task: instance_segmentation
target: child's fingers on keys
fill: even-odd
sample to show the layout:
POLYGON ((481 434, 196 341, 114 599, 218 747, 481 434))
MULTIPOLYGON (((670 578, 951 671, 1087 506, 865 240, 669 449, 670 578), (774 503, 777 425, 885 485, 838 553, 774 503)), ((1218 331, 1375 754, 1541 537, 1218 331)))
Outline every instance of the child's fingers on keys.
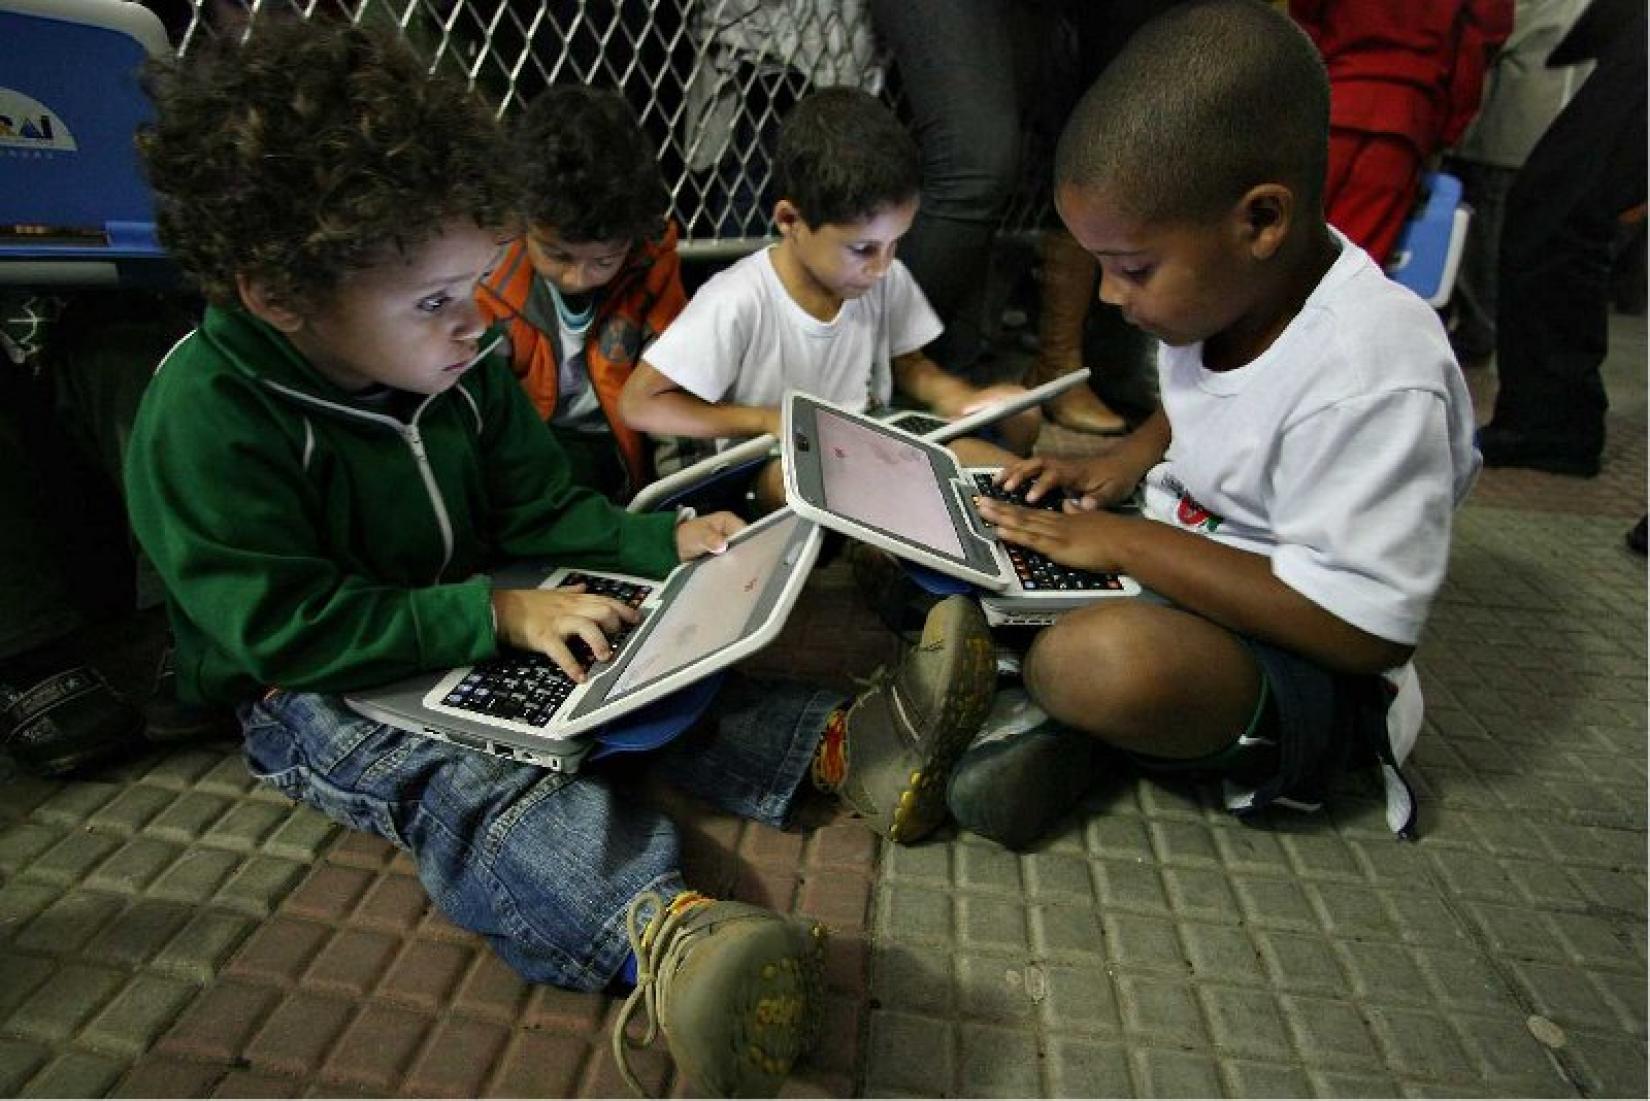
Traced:
POLYGON ((1046 461, 1041 458, 1031 458, 1012 462, 1004 466, 994 478, 994 483, 1011 491, 1027 478, 1037 476, 1046 466, 1046 461))
POLYGON ((557 635, 550 635, 538 649, 565 673, 576 683, 582 683, 586 678, 584 669, 575 658, 569 646, 557 635))
POLYGON ((573 633, 583 640, 597 660, 606 660, 612 656, 611 644, 607 635, 599 624, 589 619, 579 618, 573 622, 573 633))
POLYGON ((639 613, 627 604, 613 597, 592 595, 588 609, 581 608, 581 614, 586 614, 609 632, 617 630, 623 624, 628 623, 633 624, 639 620, 639 613))

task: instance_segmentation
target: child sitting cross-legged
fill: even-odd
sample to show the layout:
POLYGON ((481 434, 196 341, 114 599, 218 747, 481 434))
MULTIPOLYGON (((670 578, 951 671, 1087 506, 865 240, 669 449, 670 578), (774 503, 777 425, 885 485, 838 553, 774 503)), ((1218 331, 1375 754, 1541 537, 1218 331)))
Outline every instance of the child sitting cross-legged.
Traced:
MULTIPOLYGON (((570 478, 567 458, 492 345, 474 292, 510 236, 515 197, 493 114, 456 81, 434 76, 398 41, 353 25, 259 17, 245 42, 228 36, 150 72, 157 120, 139 136, 164 243, 210 302, 201 324, 166 357, 144 396, 126 456, 126 485, 133 527, 166 586, 180 698, 237 707, 251 773, 345 825, 377 834, 410 853, 433 902, 451 921, 482 936, 525 979, 585 992, 634 985, 612 1039, 627 1081, 623 1024, 639 1006, 653 1015, 681 1069, 704 1091, 772 1095, 811 1040, 818 1020, 823 928, 754 906, 708 899, 683 883, 676 826, 598 761, 569 776, 374 723, 348 708, 342 693, 493 657, 506 647, 543 652, 577 682, 587 676, 568 644, 581 639, 599 659, 612 653, 607 637, 636 614, 618 601, 580 590, 494 590, 484 571, 515 558, 661 576, 681 560, 719 551, 743 522, 726 512, 680 522, 670 514, 633 515, 570 478)), ((921 646, 852 702, 826 687, 729 677, 705 718, 649 762, 665 779, 729 812, 780 827, 809 783, 837 792, 884 837, 915 841, 942 820, 945 771, 981 721, 993 683, 992 649, 979 610, 960 598, 934 609, 921 646)))
POLYGON ((1062 512, 980 500, 980 512, 1004 538, 1072 566, 1132 574, 1151 598, 1106 600, 1069 613, 1035 637, 1022 666, 1030 697, 1057 722, 973 746, 954 772, 948 803, 961 825, 1016 846, 1031 842, 1083 792, 1095 746, 1116 747, 1147 768, 1212 773, 1227 780, 1227 806, 1245 814, 1270 804, 1319 805, 1348 761, 1379 754, 1386 764, 1396 830, 1410 825, 1397 765, 1420 727, 1420 694, 1410 660, 1447 567, 1453 516, 1479 470, 1469 397, 1440 321, 1424 301, 1387 278, 1366 253, 1324 222, 1323 203, 1330 89, 1314 46, 1284 15, 1258 0, 1210 0, 1179 5, 1142 28, 1081 101, 1058 144, 1054 196, 1061 219, 1102 268, 1099 297, 1160 341, 1161 409, 1111 452, 1081 461, 1036 457, 1010 466, 1001 481, 1037 500, 1058 487, 1069 496, 1062 512), (1144 517, 1106 511, 1144 484, 1144 517))
POLYGON ((668 217, 670 199, 652 147, 622 97, 614 91, 578 85, 556 85, 537 95, 511 131, 514 167, 521 182, 523 233, 479 286, 478 301, 488 322, 503 322, 513 371, 573 465, 574 480, 617 500, 626 500, 652 479, 651 444, 618 415, 619 396, 642 351, 681 311, 686 301, 681 281, 676 229, 668 217))
MULTIPOLYGON (((909 231, 919 205, 920 163, 916 144, 887 107, 862 90, 836 86, 813 93, 800 102, 782 123, 776 156, 778 243, 748 256, 707 281, 668 330, 647 349, 622 394, 621 413, 633 427, 657 436, 719 441, 780 433, 781 401, 787 389, 801 390, 857 410, 887 406, 897 393, 943 417, 955 417, 1024 391, 1018 386, 976 387, 946 372, 922 351, 944 328, 907 269, 895 256, 899 240, 909 231)), ((1034 409, 1007 419, 998 427, 1006 448, 977 439, 957 440, 951 447, 968 465, 995 466, 1032 449, 1042 419, 1034 409)), ((768 511, 785 502, 780 465, 775 459, 756 478, 757 511, 768 511)))

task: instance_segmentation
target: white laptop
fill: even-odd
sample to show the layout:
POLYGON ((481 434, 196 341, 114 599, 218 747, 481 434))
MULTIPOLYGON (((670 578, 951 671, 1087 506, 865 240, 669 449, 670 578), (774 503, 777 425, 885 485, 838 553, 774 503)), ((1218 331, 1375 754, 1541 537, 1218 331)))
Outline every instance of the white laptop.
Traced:
MULTIPOLYGON (((593 731, 719 671, 771 642, 779 633, 809 575, 822 539, 818 526, 783 509, 738 532, 721 555, 707 555, 680 565, 661 581, 572 568, 502 571, 496 579, 503 588, 555 588, 578 583, 629 603, 641 612, 641 621, 615 644, 613 658, 588 666, 588 679, 577 685, 544 655, 513 651, 474 665, 418 675, 374 690, 346 695, 346 704, 366 717, 405 730, 558 771, 573 771, 596 743, 593 731)), ((572 648, 588 662, 589 652, 577 641, 572 648)))
MULTIPOLYGON (((1047 624, 1068 610, 1111 597, 1139 595, 1140 585, 1128 576, 1068 569, 1033 551, 1007 545, 996 538, 974 509, 973 497, 1003 493, 990 482, 996 470, 964 469, 945 447, 814 397, 793 391, 785 398, 782 441, 787 501, 796 512, 824 526, 878 546, 901 558, 983 588, 982 605, 992 623, 1047 624)), ((1038 505, 1059 507, 1052 494, 1038 505)))
MULTIPOLYGON (((885 410, 875 414, 886 423, 897 425, 907 432, 942 443, 970 434, 1026 409, 1040 405, 1089 378, 1090 369, 1083 368, 952 421, 921 410, 885 410)), ((778 442, 770 435, 764 435, 742 441, 643 487, 626 507, 631 512, 652 512, 687 491, 748 465, 753 474, 759 462, 779 455, 778 442)))
POLYGON ((879 419, 920 437, 942 444, 975 433, 999 421, 1028 409, 1044 404, 1065 391, 1087 380, 1091 375, 1090 369, 1085 367, 1061 376, 1015 396, 979 409, 965 416, 949 420, 921 410, 899 410, 883 414, 879 419))

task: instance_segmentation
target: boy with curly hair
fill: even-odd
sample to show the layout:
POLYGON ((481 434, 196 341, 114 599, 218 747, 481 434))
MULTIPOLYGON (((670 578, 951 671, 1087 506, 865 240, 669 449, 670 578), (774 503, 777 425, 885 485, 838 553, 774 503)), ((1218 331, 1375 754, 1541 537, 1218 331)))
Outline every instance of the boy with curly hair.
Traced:
MULTIPOLYGON (((915 218, 919 202, 920 158, 913 139, 885 105, 859 89, 835 86, 813 93, 796 105, 781 127, 776 158, 778 244, 749 255, 708 281, 669 330, 648 349, 622 394, 621 411, 632 427, 657 435, 716 440, 719 448, 734 438, 779 433, 782 395, 793 387, 858 410, 889 405, 895 391, 944 417, 956 417, 1023 390, 1017 386, 975 387, 941 369, 922 350, 942 332, 942 324, 894 252, 915 218)), ((1005 421, 999 430, 1012 453, 1025 454, 1035 441, 1041 417, 1033 409, 1005 421)), ((756 477, 756 503, 764 512, 785 502, 778 459, 756 477)), ((970 465, 999 465, 1013 454, 982 440, 961 440, 951 445, 970 465)))
POLYGON ((1029 843, 1080 796, 1094 745, 1117 747, 1151 769, 1207 772, 1226 779, 1228 808, 1247 815, 1269 805, 1320 805, 1349 761, 1380 755, 1389 787, 1389 823, 1409 830, 1415 805, 1397 769, 1419 730, 1421 700, 1411 658, 1448 565, 1452 518, 1480 468, 1467 389, 1436 314, 1324 219, 1323 196, 1330 118, 1330 85, 1312 42, 1280 12, 1255 0, 1193 0, 1147 23, 1082 99, 1058 144, 1054 194, 1061 219, 1101 266, 1100 298, 1160 341, 1161 409, 1109 453, 1082 460, 1035 457, 1010 467, 1003 480, 1035 501, 1056 487, 1069 495, 1063 512, 981 500, 980 513, 1007 542, 1033 548, 1068 566, 1130 573, 1152 598, 1103 602, 1069 613, 1037 636, 1022 666, 1030 696, 1060 724, 974 746, 953 775, 949 804, 960 824, 1013 845, 1029 843), (1143 485, 1143 516, 1106 511, 1143 485))
POLYGON ((489 321, 504 322, 512 368, 573 464, 576 481, 623 501, 652 479, 649 442, 618 415, 619 394, 641 352, 680 313, 687 300, 681 282, 676 229, 668 217, 670 201, 654 152, 623 98, 615 92, 578 85, 552 86, 533 100, 512 134, 513 159, 520 173, 524 233, 480 285, 478 300, 489 321))
MULTIPOLYGON (((676 825, 598 764, 568 776, 388 728, 352 712, 339 696, 416 673, 489 659, 505 647, 544 652, 577 681, 586 676, 568 646, 576 638, 607 659, 609 634, 636 615, 618 602, 580 590, 494 590, 483 571, 513 558, 661 576, 682 559, 719 551, 741 522, 727 512, 681 522, 669 514, 633 515, 569 478, 568 463, 490 339, 474 291, 509 236, 515 196, 493 115, 457 81, 433 76, 398 41, 354 25, 258 19, 243 46, 227 38, 150 74, 158 120, 140 136, 164 243, 210 301, 201 325, 168 354, 146 392, 129 445, 125 474, 133 526, 166 585, 181 697, 236 706, 252 774, 344 824, 376 833, 411 853, 433 902, 454 922, 480 934, 526 979, 586 991, 636 983, 613 1031, 616 1056, 627 1077, 623 1024, 639 1005, 653 1015, 683 1071, 708 1091, 771 1094, 811 1041, 818 1016, 823 929, 753 906, 704 898, 683 885, 676 825)), ((669 781, 727 811, 783 826, 807 777, 836 788, 882 832, 913 840, 944 814, 940 780, 983 713, 993 675, 989 640, 978 612, 960 600, 931 616, 926 645, 846 708, 838 693, 790 681, 759 686, 731 676, 708 718, 652 760, 669 781)))

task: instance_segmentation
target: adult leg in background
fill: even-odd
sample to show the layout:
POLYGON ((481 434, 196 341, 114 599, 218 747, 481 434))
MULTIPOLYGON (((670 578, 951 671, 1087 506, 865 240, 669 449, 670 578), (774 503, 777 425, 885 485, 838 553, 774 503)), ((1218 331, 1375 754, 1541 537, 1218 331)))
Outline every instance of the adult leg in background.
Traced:
POLYGON ((1646 199, 1646 65, 1642 17, 1636 34, 1623 35, 1617 49, 1600 63, 1534 148, 1509 192, 1501 245, 1497 326, 1497 369, 1500 384, 1492 423, 1482 430, 1480 442, 1487 465, 1527 467, 1583 477, 1597 473, 1604 443, 1607 400, 1600 369, 1607 352, 1611 254, 1620 215, 1646 199))
POLYGON ((871 11, 879 34, 893 52, 923 162, 922 206, 910 233, 901 243, 900 255, 947 328, 930 349, 933 359, 952 373, 965 374, 982 352, 982 296, 993 237, 1019 176, 1022 114, 1010 22, 1022 16, 1010 0, 872 0, 871 11))

